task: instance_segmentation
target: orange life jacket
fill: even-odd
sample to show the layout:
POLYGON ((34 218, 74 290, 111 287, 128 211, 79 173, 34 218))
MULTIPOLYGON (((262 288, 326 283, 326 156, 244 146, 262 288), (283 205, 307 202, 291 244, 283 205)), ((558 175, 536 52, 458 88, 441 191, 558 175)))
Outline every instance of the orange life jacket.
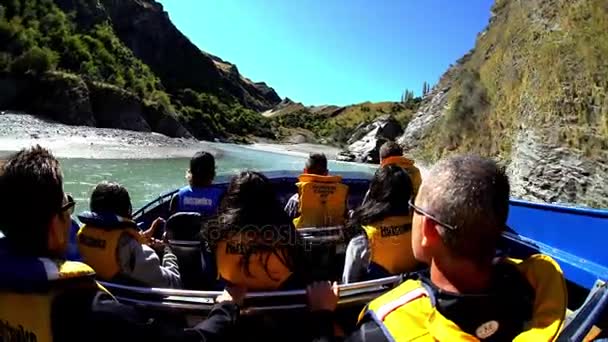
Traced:
POLYGON ((254 239, 246 237, 246 234, 235 234, 235 235, 223 241, 219 242, 216 248, 216 260, 219 276, 232 284, 243 286, 250 290, 275 290, 279 288, 283 282, 291 276, 292 272, 287 266, 287 252, 281 249, 271 250, 259 248, 254 239), (250 253, 248 268, 249 272, 247 274, 244 263, 245 261, 244 255, 250 253))
POLYGON ((348 193, 348 186, 341 183, 342 179, 340 176, 323 176, 311 174, 304 174, 299 176, 299 181, 297 184, 299 196, 299 210, 300 216, 293 220, 296 228, 313 227, 324 227, 344 225, 345 221, 346 204, 348 193))
POLYGON ((368 239, 370 252, 370 262, 380 267, 391 274, 398 274, 413 271, 418 263, 413 254, 411 239, 411 216, 393 216, 369 225, 363 226, 368 239))
POLYGON ((55 298, 76 288, 80 289, 91 290, 91 299, 98 290, 106 291, 99 287, 94 278, 95 274, 93 270, 85 264, 77 262, 57 261, 43 258, 22 261, 23 272, 28 272, 26 276, 31 278, 20 288, 10 289, 0 289, 0 341, 28 341, 49 342, 53 341, 52 320, 52 308, 55 298), (46 289, 39 292, 23 291, 22 288, 42 287, 46 289), (45 274, 40 274, 42 269, 45 274), (31 265, 31 271, 27 268, 31 265))
POLYGON ((116 228, 110 229, 97 227, 86 224, 78 231, 78 244, 80 253, 84 262, 91 266, 95 271, 99 279, 106 281, 110 281, 121 272, 121 268, 118 257, 118 245, 121 238, 126 235, 129 236, 137 241, 141 240, 140 234, 134 227, 116 228))

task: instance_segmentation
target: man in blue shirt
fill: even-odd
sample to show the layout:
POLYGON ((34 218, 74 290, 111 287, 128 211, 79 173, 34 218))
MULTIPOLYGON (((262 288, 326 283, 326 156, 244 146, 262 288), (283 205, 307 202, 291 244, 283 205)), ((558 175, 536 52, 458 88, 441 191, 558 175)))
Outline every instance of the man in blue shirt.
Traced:
POLYGON ((179 212, 198 212, 204 217, 208 217, 216 215, 224 190, 211 186, 215 176, 215 160, 212 154, 203 151, 195 153, 190 162, 190 166, 186 176, 189 182, 188 186, 181 188, 177 194, 173 196, 170 205, 170 210, 171 214, 179 212))

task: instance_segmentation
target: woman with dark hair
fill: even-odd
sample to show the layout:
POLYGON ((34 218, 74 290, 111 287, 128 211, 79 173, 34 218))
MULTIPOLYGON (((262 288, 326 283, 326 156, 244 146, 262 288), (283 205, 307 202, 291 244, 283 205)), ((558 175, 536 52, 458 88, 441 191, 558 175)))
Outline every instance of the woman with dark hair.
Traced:
POLYGON ((205 234, 215 252, 218 273, 221 279, 230 284, 244 287, 250 290, 271 290, 304 286, 304 281, 300 281, 302 275, 303 247, 301 240, 291 220, 284 211, 269 180, 262 173, 246 171, 232 179, 221 206, 217 225, 209 225, 205 234))
POLYGON ((414 258, 411 245, 411 214, 408 203, 413 193, 412 184, 407 172, 401 167, 394 165, 386 165, 378 170, 371 182, 367 200, 359 208, 355 210, 349 223, 350 228, 361 232, 361 235, 357 236, 351 240, 347 248, 345 266, 342 279, 343 283, 349 283, 411 271, 416 267, 417 263, 414 258))

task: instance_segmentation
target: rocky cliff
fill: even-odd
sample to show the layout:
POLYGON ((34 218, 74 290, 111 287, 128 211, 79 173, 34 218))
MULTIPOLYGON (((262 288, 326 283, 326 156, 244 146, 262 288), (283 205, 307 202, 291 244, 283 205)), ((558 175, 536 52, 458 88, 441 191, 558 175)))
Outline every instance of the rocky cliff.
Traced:
POLYGON ((169 91, 174 92, 180 89, 190 88, 196 91, 221 95, 227 94, 235 97, 245 107, 260 111, 271 108, 281 100, 274 90, 263 83, 255 83, 247 79, 240 74, 236 66, 204 52, 197 47, 173 25, 169 17, 168 13, 164 11, 162 5, 152 0, 101 0, 112 20, 112 24, 117 34, 126 45, 159 76, 169 91))
POLYGON ((148 131, 152 130, 179 136, 194 136, 200 139, 233 138, 257 134, 272 138, 270 123, 257 112, 269 109, 281 101, 275 91, 263 82, 254 82, 241 75, 235 65, 202 51, 175 27, 160 4, 152 0, 16 0, 0 4, 0 71, 3 75, 0 86, 8 94, 0 96, 1 109, 25 110, 65 123, 148 131), (20 101, 35 91, 34 102, 20 101))
POLYGON ((346 151, 342 156, 342 160, 372 161, 377 159, 372 151, 377 150, 375 146, 378 140, 394 139, 410 119, 418 105, 416 101, 410 103, 388 102, 371 103, 367 102, 346 106, 325 105, 321 106, 307 106, 286 98, 272 109, 262 113, 265 116, 272 119, 274 124, 280 126, 287 134, 312 137, 318 142, 346 147, 346 151), (367 138, 366 142, 355 143, 357 139, 367 138), (303 133, 302 129, 307 130, 308 134, 303 133))
POLYGON ((410 153, 431 162, 448 154, 470 152, 495 157, 506 165, 512 181, 514 196, 537 201, 581 204, 599 207, 608 207, 608 92, 608 3, 604 0, 497 0, 493 7, 489 26, 478 36, 475 48, 451 67, 427 96, 399 139, 410 153))

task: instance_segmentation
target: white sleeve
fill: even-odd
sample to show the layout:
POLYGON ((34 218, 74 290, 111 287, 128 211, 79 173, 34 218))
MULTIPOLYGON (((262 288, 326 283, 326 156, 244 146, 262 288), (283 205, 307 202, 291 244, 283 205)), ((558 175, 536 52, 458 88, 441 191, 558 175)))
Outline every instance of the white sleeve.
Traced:
POLYGON ((353 238, 349 243, 346 251, 345 262, 342 279, 342 283, 346 284, 360 281, 366 273, 370 262, 370 254, 368 241, 367 237, 363 235, 360 235, 353 238))
POLYGON ((176 256, 168 250, 163 259, 162 263, 155 251, 149 246, 140 244, 139 242, 129 236, 123 236, 119 244, 119 258, 122 274, 127 277, 152 287, 171 288, 181 288, 181 280, 176 256))

